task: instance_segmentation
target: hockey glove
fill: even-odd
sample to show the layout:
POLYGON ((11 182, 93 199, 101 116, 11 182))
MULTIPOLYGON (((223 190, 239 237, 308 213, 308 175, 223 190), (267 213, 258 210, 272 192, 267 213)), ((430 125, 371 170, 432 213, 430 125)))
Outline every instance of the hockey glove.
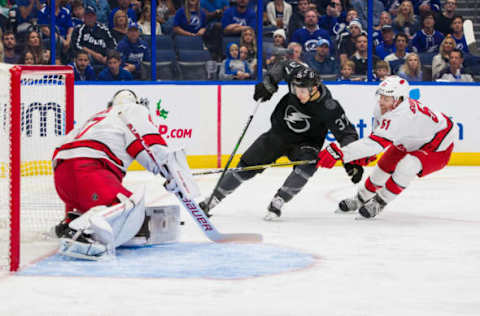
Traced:
POLYGON ((259 101, 257 100, 262 99, 262 102, 268 101, 272 97, 272 93, 268 91, 263 82, 262 82, 255 85, 254 98, 255 101, 259 101))
POLYGON ((364 171, 362 166, 355 164, 349 163, 345 163, 344 166, 345 169, 352 182, 355 184, 361 181, 363 174, 364 171))
POLYGON ((318 154, 318 158, 317 167, 332 168, 335 164, 337 160, 339 160, 343 159, 343 153, 339 147, 334 143, 331 143, 323 150, 318 154))
POLYGON ((174 194, 181 190, 180 189, 175 180, 176 179, 172 179, 174 178, 167 180, 164 184, 165 189, 170 192, 174 194))
POLYGON ((362 166, 366 166, 371 162, 375 161, 377 158, 377 156, 375 155, 372 156, 355 160, 349 162, 349 164, 352 164, 362 166))

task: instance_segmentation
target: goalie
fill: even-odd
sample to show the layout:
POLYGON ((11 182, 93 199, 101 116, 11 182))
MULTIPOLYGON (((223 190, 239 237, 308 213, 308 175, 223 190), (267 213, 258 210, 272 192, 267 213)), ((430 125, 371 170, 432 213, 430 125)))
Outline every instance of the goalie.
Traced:
MULTIPOLYGON (((158 221, 164 221, 166 217, 146 213, 143 188, 132 192, 126 189, 122 184, 122 180, 126 173, 128 167, 135 159, 149 171, 155 174, 160 173, 159 167, 146 152, 146 146, 157 162, 169 169, 176 168, 185 168, 185 164, 177 162, 185 159, 183 152, 170 152, 166 147, 166 143, 159 133, 158 128, 154 123, 155 116, 150 115, 148 107, 141 103, 133 91, 124 89, 118 91, 109 103, 107 109, 93 116, 82 126, 71 131, 66 137, 66 141, 56 148, 53 157, 54 178, 56 190, 59 196, 73 212, 68 213, 67 218, 55 227, 55 233, 60 239, 60 253, 67 256, 96 260, 108 254, 113 254, 116 247, 131 242, 135 236, 144 236, 144 244, 157 239, 161 226, 158 221), (142 138, 137 138, 128 130, 132 127, 142 138), (129 127, 121 120, 120 115, 128 118, 129 127)), ((168 179, 164 186, 169 192, 176 192, 183 189, 171 174, 163 174, 168 179)), ((169 221, 172 226, 175 221, 169 221)))

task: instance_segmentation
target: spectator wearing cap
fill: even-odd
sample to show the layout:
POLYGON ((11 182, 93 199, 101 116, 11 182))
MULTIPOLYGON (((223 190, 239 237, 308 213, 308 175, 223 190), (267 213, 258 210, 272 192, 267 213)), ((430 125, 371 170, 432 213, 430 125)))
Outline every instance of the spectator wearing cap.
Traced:
POLYGON ((95 7, 88 5, 85 9, 85 23, 75 28, 72 35, 72 46, 75 52, 83 49, 88 53, 93 65, 104 64, 107 62, 106 51, 110 49, 114 49, 117 45, 116 41, 112 36, 108 28, 103 24, 97 22, 96 17, 96 11, 95 7))
POLYGON ((439 77, 436 81, 460 82, 472 82, 474 81, 473 77, 470 73, 465 71, 463 68, 464 55, 462 51, 456 48, 450 52, 449 59, 449 67, 440 72, 439 77))
POLYGON ((140 39, 140 33, 138 24, 134 23, 131 23, 128 28, 127 35, 119 42, 116 50, 121 54, 122 60, 122 64, 121 66, 132 74, 133 78, 138 79, 141 77, 141 67, 142 61, 150 61, 151 57, 150 51, 148 45, 144 40, 140 39))
POLYGON ((222 19, 222 27, 225 35, 234 36, 239 36, 243 30, 249 27, 256 29, 256 14, 254 10, 249 7, 249 0, 237 0, 235 5, 227 9, 224 13, 222 19))
POLYGON ((344 18, 340 17, 339 21, 340 22, 335 25, 334 32, 336 36, 337 43, 339 43, 341 39, 345 36, 349 34, 348 27, 351 21, 356 20, 358 20, 358 15, 357 11, 353 9, 349 9, 346 14, 344 18))
POLYGON ((323 75, 332 74, 337 74, 339 70, 338 64, 333 56, 329 56, 329 50, 330 42, 324 39, 320 39, 317 44, 315 56, 307 61, 308 65, 315 70, 320 74, 325 74, 323 75))
MULTIPOLYGON (((357 11, 363 28, 367 28, 368 14, 367 6, 368 2, 369 1, 363 0, 351 0, 350 5, 357 11)), ((373 2, 373 24, 378 26, 381 13, 385 10, 384 4, 379 0, 372 0, 373 2)))
POLYGON ((384 58, 385 61, 389 62, 391 70, 392 70, 392 74, 396 74, 399 68, 405 61, 408 55, 407 51, 408 43, 408 37, 405 33, 400 33, 395 36, 395 51, 384 58))
POLYGON ((336 36, 335 30, 337 25, 339 22, 340 17, 342 13, 342 5, 340 0, 331 0, 324 6, 326 7, 325 14, 319 18, 318 24, 320 28, 327 30, 330 36, 336 36))
POLYGON ((392 19, 390 13, 386 11, 385 11, 381 13, 380 18, 380 22, 378 26, 375 26, 372 35, 373 45, 378 46, 383 40, 382 33, 382 29, 384 25, 392 25, 392 19))
POLYGON ((291 38, 296 30, 302 28, 305 24, 305 14, 308 9, 309 11, 309 0, 299 0, 296 7, 294 8, 292 16, 288 25, 287 32, 287 38, 291 38))
POLYGON ((113 28, 113 18, 116 12, 120 10, 124 11, 126 14, 128 18, 128 23, 137 22, 137 15, 135 11, 132 7, 131 4, 131 0, 117 0, 118 4, 118 7, 113 9, 110 14, 109 16, 108 25, 110 29, 113 28))
POLYGON ((342 64, 351 57, 354 53, 356 49, 356 38, 363 33, 363 29, 359 20, 354 19, 350 23, 348 29, 349 33, 342 36, 339 42, 339 53, 340 63, 342 64))
POLYGON ((278 28, 286 29, 292 16, 292 6, 284 0, 273 0, 268 3, 266 7, 267 20, 271 26, 278 28))
POLYGON ((286 38, 286 34, 284 29, 276 29, 273 34, 273 45, 264 47, 264 55, 265 63, 264 61, 265 68, 269 69, 270 65, 272 65, 276 60, 277 56, 282 55, 281 53, 286 53, 285 50, 287 43, 286 38))
POLYGON ((375 52, 377 56, 381 59, 383 59, 388 55, 394 52, 395 51, 393 27, 390 25, 384 25, 382 28, 382 37, 383 39, 381 43, 376 47, 375 52))
POLYGON ((290 41, 295 42, 300 44, 305 52, 315 52, 317 44, 320 39, 325 39, 331 42, 330 37, 327 31, 318 27, 318 17, 316 11, 310 8, 305 14, 305 26, 295 31, 290 41))
POLYGON ((411 50, 417 53, 430 53, 434 54, 438 53, 440 44, 441 44, 444 38, 443 34, 435 29, 435 20, 432 12, 428 12, 423 16, 422 25, 422 29, 417 32, 412 39, 410 43, 411 47, 411 50))
POLYGON ((110 31, 113 37, 116 41, 118 43, 126 36, 128 29, 129 24, 128 22, 128 18, 125 12, 121 10, 119 10, 115 13, 114 18, 114 26, 110 31))
POLYGON ((88 55, 85 51, 81 50, 76 53, 74 60, 70 65, 74 70, 74 77, 75 81, 92 81, 96 80, 95 72, 93 68, 90 64, 90 61, 88 55))
POLYGON ((173 30, 175 34, 186 36, 204 36, 206 29, 206 15, 204 11, 200 9, 200 4, 199 0, 185 0, 185 4, 183 8, 178 9, 175 15, 174 21, 174 25, 173 30))
MULTIPOLYGON (((60 36, 57 40, 60 40, 62 48, 64 52, 70 48, 71 38, 73 30, 73 25, 70 10, 65 7, 68 1, 64 0, 55 1, 55 26, 60 36)), ((46 5, 39 11, 38 16, 38 24, 42 33, 45 38, 50 38, 50 0, 47 0, 46 5)))
MULTIPOLYGON (((361 34, 356 39, 356 52, 352 55, 351 59, 355 64, 355 75, 367 75, 368 65, 367 35, 361 34)), ((373 65, 375 65, 380 59, 375 55, 372 56, 373 65)))
POLYGON ((444 2, 443 12, 436 13, 436 29, 442 33, 445 36, 452 33, 451 24, 452 24, 455 13, 457 6, 457 1, 455 0, 448 0, 444 2))
POLYGON ((133 79, 131 73, 125 69, 121 68, 121 57, 119 52, 115 51, 110 51, 107 56, 107 66, 99 73, 98 78, 99 81, 129 81, 133 79))
POLYGON ((97 20, 98 22, 103 24, 108 25, 108 21, 111 10, 109 2, 106 0, 82 0, 84 1, 84 5, 85 7, 89 5, 95 8, 96 10, 97 20))

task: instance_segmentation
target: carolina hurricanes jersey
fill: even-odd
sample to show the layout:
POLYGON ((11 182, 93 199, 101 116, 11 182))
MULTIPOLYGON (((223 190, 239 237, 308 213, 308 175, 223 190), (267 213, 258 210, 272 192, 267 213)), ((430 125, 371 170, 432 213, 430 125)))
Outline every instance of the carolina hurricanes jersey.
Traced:
POLYGON ((344 156, 342 161, 347 162, 361 158, 372 156, 380 152, 385 148, 392 144, 409 152, 420 150, 431 152, 438 151, 444 151, 453 143, 457 132, 452 120, 442 113, 433 111, 428 107, 423 105, 418 100, 408 99, 403 102, 393 110, 381 115, 378 104, 374 111, 375 123, 373 132, 370 136, 350 144, 342 148, 344 156))
POLYGON ((64 142, 56 148, 53 157, 53 165, 55 166, 58 160, 62 159, 83 158, 90 158, 105 159, 115 166, 124 174, 131 163, 135 159, 148 170, 154 173, 158 173, 158 169, 153 161, 145 151, 141 141, 137 139, 120 117, 119 112, 123 114, 153 153, 158 162, 162 162, 166 155, 166 143, 159 133, 157 128, 154 124, 147 108, 141 105, 135 104, 128 104, 114 106, 94 115, 84 124, 68 133, 64 142))

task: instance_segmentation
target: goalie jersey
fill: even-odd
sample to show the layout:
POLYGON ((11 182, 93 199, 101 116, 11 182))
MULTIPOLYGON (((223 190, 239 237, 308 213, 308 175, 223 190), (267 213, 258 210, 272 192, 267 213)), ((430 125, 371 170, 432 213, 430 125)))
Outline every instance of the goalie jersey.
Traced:
POLYGON ((71 131, 61 145, 57 147, 53 155, 53 166, 55 167, 59 160, 79 158, 91 158, 104 160, 120 178, 124 176, 129 166, 135 159, 148 170, 156 174, 159 170, 145 151, 143 145, 132 133, 119 116, 121 112, 127 119, 153 153, 157 161, 163 161, 167 154, 166 143, 158 131, 158 127, 154 123, 148 109, 144 106, 137 104, 124 104, 114 106, 94 115, 81 126, 71 131))
POLYGON ((447 150, 454 141, 457 136, 457 130, 451 119, 444 114, 439 112, 433 111, 416 100, 408 99, 392 110, 381 116, 379 106, 375 106, 375 124, 374 129, 370 136, 348 145, 342 148, 344 155, 344 161, 347 162, 361 158, 372 156, 380 152, 391 144, 408 152, 418 151, 416 150, 431 152, 443 151, 447 150))

